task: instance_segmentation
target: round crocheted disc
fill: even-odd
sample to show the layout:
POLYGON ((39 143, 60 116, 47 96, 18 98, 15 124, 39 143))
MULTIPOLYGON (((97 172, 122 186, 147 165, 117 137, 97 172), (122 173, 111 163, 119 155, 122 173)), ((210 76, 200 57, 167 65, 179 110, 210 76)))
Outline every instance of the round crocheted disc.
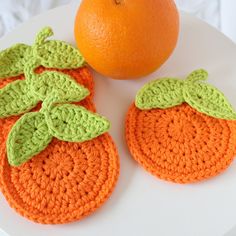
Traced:
POLYGON ((61 141, 54 139, 44 151, 33 158, 28 162, 17 168, 9 166, 6 156, 2 156, 5 152, 3 144, 0 146, 1 162, 0 174, 2 182, 2 191, 10 206, 16 210, 21 215, 39 223, 50 224, 58 224, 71 222, 79 219, 93 212, 104 203, 111 193, 117 180, 119 172, 118 154, 110 136, 107 133, 93 140, 82 143, 70 143, 61 141))
MULTIPOLYGON (((3 194, 11 207, 15 209, 20 214, 35 222, 46 224, 60 224, 67 223, 78 220, 93 212, 104 203, 111 193, 117 181, 119 173, 119 163, 117 150, 109 134, 104 134, 92 140, 80 143, 66 142, 54 138, 47 148, 29 161, 18 167, 11 167, 8 162, 6 154, 6 139, 11 128, 20 116, 14 116, 0 120, 0 187, 3 194)), ((84 85, 93 93, 93 81, 89 71, 85 68, 73 70, 62 70, 72 76, 80 83, 84 85)), ((78 104, 83 106, 92 111, 96 111, 90 96, 78 104)), ((18 79, 23 79, 23 76, 0 80, 0 87, 4 86, 8 83, 18 79)), ((33 110, 39 110, 40 105, 33 110)), ((42 68, 37 69, 40 73, 42 68)))
POLYGON ((236 122, 213 118, 200 113, 186 104, 163 110, 161 109, 139 110, 133 103, 128 112, 126 122, 126 138, 128 146, 132 156, 148 171, 159 178, 178 183, 189 183, 198 181, 212 177, 218 174, 227 168, 233 160, 236 153, 236 122))

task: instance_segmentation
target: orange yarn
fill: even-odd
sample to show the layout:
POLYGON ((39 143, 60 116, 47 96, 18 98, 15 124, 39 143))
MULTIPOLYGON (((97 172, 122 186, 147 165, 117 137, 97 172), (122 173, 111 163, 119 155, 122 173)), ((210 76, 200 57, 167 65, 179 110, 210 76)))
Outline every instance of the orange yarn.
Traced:
MULTIPOLYGON (((110 135, 106 133, 92 140, 81 143, 74 143, 61 141, 55 138, 46 149, 27 162, 19 167, 11 167, 7 160, 5 143, 9 132, 19 116, 0 119, 0 187, 10 206, 23 216, 38 223, 49 224, 61 224, 79 220, 85 216, 92 213, 105 202, 113 190, 118 178, 119 168, 118 153, 110 135)), ((85 106, 88 110, 96 111, 91 99, 93 95, 93 80, 89 71, 87 68, 72 70, 63 70, 63 72, 69 74, 91 91, 91 95, 79 104, 85 106)), ((0 88, 17 79, 25 79, 21 76, 7 79, 0 80, 0 88)), ((40 68, 36 70, 41 73, 44 68, 40 68)))
POLYGON ((184 104, 168 109, 162 109, 140 110, 133 104, 128 111, 126 122, 126 138, 128 146, 133 157, 137 161, 148 171, 159 178, 178 183, 189 183, 198 181, 212 177, 220 173, 228 167, 233 160, 236 153, 236 122, 218 119, 200 113, 192 108, 188 105, 184 104))

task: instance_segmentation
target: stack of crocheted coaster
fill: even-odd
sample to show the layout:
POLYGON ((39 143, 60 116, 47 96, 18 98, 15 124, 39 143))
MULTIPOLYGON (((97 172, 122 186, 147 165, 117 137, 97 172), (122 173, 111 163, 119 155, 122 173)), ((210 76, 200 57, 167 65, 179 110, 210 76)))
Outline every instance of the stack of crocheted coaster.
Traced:
POLYGON ((212 86, 202 81, 207 79, 207 72, 203 70, 196 70, 185 81, 172 78, 165 78, 151 82, 144 86, 137 94, 135 104, 132 104, 128 112, 126 122, 126 138, 128 146, 132 156, 147 170, 159 178, 179 183, 189 183, 198 181, 209 178, 218 174, 227 168, 233 160, 236 153, 236 114, 232 107, 221 92, 212 86))
POLYGON ((25 217, 36 222, 47 224, 57 224, 66 223, 77 220, 93 212, 104 203, 113 190, 118 177, 119 171, 118 153, 111 137, 107 132, 110 126, 109 120, 95 113, 95 108, 92 101, 93 97, 93 80, 89 71, 84 65, 84 61, 79 52, 74 48, 65 42, 46 39, 53 34, 51 28, 45 28, 39 33, 33 46, 18 44, 0 53, 0 165, 0 188, 12 208, 25 217))

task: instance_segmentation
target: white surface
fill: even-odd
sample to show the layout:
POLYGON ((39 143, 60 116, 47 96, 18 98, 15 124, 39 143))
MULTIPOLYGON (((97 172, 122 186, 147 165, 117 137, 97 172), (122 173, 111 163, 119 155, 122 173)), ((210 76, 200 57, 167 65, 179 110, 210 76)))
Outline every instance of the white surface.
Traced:
MULTIPOLYGON (((110 236, 130 235, 141 236, 145 235, 176 236, 221 236, 233 227, 236 223, 236 162, 234 162, 224 174, 207 181, 191 185, 179 185, 159 180, 143 170, 130 156, 124 141, 124 122, 125 114, 137 91, 142 85, 157 77, 168 76, 174 76, 183 77, 193 70, 202 67, 208 70, 210 74, 210 82, 220 88, 227 96, 232 103, 236 107, 235 93, 236 89, 236 46, 222 34, 201 21, 187 14, 182 14, 181 21, 181 33, 179 43, 173 55, 161 69, 153 74, 141 80, 131 81, 117 81, 105 78, 95 73, 96 92, 95 101, 99 113, 108 117, 112 123, 111 133, 117 145, 119 151, 121 164, 121 174, 116 189, 107 203, 91 216, 77 223, 55 226, 46 226, 33 223, 16 214, 7 204, 4 198, 0 194, 0 227, 12 236, 23 236, 27 235, 36 236, 70 236, 74 235, 91 236, 97 235, 110 236)), ((76 7, 72 5, 62 7, 37 17, 28 22, 0 41, 0 49, 6 48, 12 44, 20 41, 31 44, 36 33, 42 26, 51 25, 54 29, 56 38, 74 43, 73 34, 73 20, 76 7)))

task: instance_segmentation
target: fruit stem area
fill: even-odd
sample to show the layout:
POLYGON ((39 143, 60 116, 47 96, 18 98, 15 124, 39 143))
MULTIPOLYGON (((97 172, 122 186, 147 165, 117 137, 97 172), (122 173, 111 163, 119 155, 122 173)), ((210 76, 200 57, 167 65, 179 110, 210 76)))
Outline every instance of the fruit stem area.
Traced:
POLYGON ((122 1, 123 0, 114 0, 114 1, 116 5, 120 5, 122 1))

